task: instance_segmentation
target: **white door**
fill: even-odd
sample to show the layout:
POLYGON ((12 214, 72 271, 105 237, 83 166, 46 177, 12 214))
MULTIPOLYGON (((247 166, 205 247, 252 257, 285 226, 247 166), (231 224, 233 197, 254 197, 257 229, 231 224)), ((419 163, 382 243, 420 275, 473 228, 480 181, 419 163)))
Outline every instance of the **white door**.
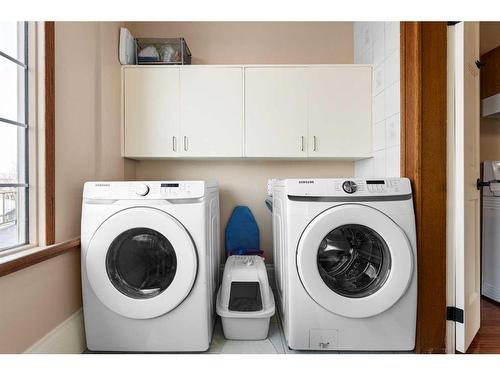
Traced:
POLYGON ((309 67, 309 134, 308 157, 372 157, 371 97, 372 68, 367 66, 341 66, 309 67))
POLYGON ((179 127, 179 68, 157 68, 145 67, 143 68, 130 68, 124 69, 123 76, 124 107, 123 111, 124 121, 124 157, 171 157, 177 155, 179 127))
POLYGON ((177 307, 187 296, 193 287, 198 267, 196 249, 191 237, 181 223, 165 212, 149 207, 134 207, 118 212, 106 220, 97 230, 90 242, 84 260, 88 279, 93 291, 102 303, 117 314, 134 319, 149 319, 165 314, 177 307))
POLYGON ((246 92, 245 99, 245 156, 254 157, 307 157, 307 68, 301 67, 252 67, 245 70, 245 88, 246 92))
POLYGON ((182 156, 197 157, 243 157, 243 68, 235 67, 196 67, 190 66, 181 68, 181 152, 182 156))
POLYGON ((308 225, 301 236, 297 249, 297 267, 302 284, 310 296, 321 306, 336 314, 352 318, 364 318, 377 315, 393 306, 405 293, 415 268, 411 244, 402 229, 386 215, 373 208, 357 204, 347 204, 332 208, 321 213, 308 225))
POLYGON ((454 241, 455 257, 455 307, 463 311, 463 322, 455 322, 455 336, 456 350, 462 352, 466 351, 480 327, 480 193, 476 187, 476 180, 480 177, 479 140, 479 121, 480 117, 479 104, 479 70, 475 63, 479 58, 479 22, 460 22, 453 27, 451 44, 454 67, 450 76, 454 83, 454 102, 449 104, 454 105, 454 135, 450 141, 454 147, 450 147, 450 156, 451 178, 453 186, 453 195, 450 201, 453 209, 449 222, 453 226, 450 232, 450 241, 454 241))

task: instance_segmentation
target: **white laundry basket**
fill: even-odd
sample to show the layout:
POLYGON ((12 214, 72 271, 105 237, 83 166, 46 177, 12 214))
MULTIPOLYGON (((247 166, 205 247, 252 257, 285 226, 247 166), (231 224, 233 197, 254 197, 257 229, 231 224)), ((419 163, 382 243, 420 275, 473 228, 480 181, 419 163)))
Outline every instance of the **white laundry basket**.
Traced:
POLYGON ((275 312, 274 298, 269 283, 264 262, 260 256, 231 256, 227 259, 224 271, 222 284, 217 294, 217 314, 221 316, 224 334, 227 339, 236 340, 262 340, 267 338, 269 327, 270 318, 275 312))

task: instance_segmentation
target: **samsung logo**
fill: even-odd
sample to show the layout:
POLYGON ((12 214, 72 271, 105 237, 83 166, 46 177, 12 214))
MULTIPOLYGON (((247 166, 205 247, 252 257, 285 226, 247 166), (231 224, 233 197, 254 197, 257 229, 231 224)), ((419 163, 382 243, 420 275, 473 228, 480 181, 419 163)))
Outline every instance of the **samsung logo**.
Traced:
POLYGON ((301 184, 312 184, 315 182, 312 180, 299 180, 298 183, 301 184))
POLYGON ((103 184, 97 183, 99 184, 95 184, 95 187, 108 187, 111 185, 109 184, 103 184))

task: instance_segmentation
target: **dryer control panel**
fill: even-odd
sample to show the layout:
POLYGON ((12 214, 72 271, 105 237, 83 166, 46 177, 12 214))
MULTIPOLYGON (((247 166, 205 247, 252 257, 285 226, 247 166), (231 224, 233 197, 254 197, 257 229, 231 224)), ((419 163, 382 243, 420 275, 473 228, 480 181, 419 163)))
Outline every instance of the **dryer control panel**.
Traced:
POLYGON ((204 197, 206 189, 213 188, 217 188, 217 184, 205 181, 134 181, 130 182, 89 182, 85 183, 83 196, 85 199, 118 200, 134 200, 136 199, 149 200, 195 199, 204 197))

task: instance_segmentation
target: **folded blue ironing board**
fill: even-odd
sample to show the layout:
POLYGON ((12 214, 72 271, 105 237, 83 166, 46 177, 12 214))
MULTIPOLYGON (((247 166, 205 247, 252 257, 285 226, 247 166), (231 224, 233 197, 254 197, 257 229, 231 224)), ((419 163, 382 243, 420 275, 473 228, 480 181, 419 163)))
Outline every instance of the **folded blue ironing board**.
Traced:
POLYGON ((258 255, 262 254, 260 247, 259 229, 255 219, 249 207, 245 206, 236 206, 233 211, 226 227, 225 234, 225 250, 227 255, 258 255))

